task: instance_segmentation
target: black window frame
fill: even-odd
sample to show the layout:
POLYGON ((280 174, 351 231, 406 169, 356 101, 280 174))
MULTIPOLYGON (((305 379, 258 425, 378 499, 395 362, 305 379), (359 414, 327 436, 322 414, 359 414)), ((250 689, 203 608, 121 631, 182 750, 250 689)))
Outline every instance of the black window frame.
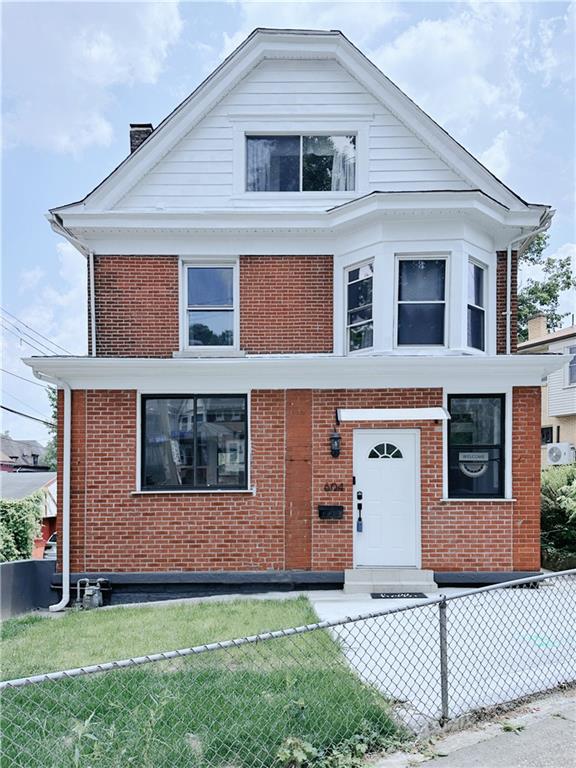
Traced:
POLYGON ((553 426, 545 426, 541 428, 541 445, 543 446, 548 445, 554 442, 554 434, 553 426))
MULTIPOLYGON (((150 394, 141 394, 140 401, 140 491, 161 493, 167 491, 188 492, 192 491, 209 493, 213 491, 244 491, 249 489, 249 476, 248 472, 249 462, 250 438, 249 405, 248 395, 244 393, 192 393, 150 394), (220 398, 224 399, 235 398, 244 400, 245 427, 244 475, 245 483, 237 486, 227 485, 196 485, 148 486, 145 482, 146 464, 145 460, 146 438, 146 401, 151 400, 194 399, 194 410, 196 414, 197 400, 203 398, 220 398)), ((193 444, 194 448, 194 470, 193 474, 196 479, 196 458, 197 422, 194 418, 193 444)))
MULTIPOLYGON (((447 399, 447 410, 451 415, 451 403, 453 399, 461 399, 482 398, 499 399, 501 403, 500 424, 500 430, 501 440, 499 444, 482 445, 481 447, 491 449, 500 448, 501 454, 501 459, 499 467, 498 482, 499 487, 497 493, 476 493, 464 496, 451 492, 450 483, 450 455, 451 445, 450 438, 451 434, 450 423, 448 421, 447 440, 447 495, 449 499, 506 499, 506 394, 498 393, 480 392, 482 393, 470 393, 448 394, 447 399)), ((470 446, 471 452, 478 447, 470 446)))

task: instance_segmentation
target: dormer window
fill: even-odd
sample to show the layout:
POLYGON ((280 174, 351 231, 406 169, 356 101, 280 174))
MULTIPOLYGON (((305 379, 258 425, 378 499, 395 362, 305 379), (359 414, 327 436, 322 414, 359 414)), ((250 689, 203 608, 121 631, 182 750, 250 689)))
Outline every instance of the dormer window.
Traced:
POLYGON ((247 157, 246 176, 246 190, 250 192, 296 192, 300 191, 315 192, 354 191, 356 184, 356 137, 352 135, 279 135, 275 136, 246 136, 247 157))

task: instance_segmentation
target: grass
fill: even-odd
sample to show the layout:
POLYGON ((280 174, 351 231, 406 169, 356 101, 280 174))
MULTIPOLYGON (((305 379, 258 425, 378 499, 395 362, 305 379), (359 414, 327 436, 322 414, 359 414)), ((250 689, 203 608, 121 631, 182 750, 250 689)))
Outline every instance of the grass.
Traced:
MULTIPOLYGON (((133 766, 140 768, 261 768, 279 765, 275 757, 285 738, 292 737, 312 743, 317 749, 328 749, 360 734, 370 733, 383 747, 400 736, 390 717, 388 704, 378 692, 362 684, 348 665, 328 631, 317 631, 302 635, 102 674, 6 691, 2 697, 3 758, 9 766, 87 766, 94 768, 133 766)), ((305 598, 282 601, 246 601, 70 613, 59 619, 26 618, 7 621, 2 628, 2 675, 4 679, 254 634, 263 631, 314 622, 317 618, 305 598)))

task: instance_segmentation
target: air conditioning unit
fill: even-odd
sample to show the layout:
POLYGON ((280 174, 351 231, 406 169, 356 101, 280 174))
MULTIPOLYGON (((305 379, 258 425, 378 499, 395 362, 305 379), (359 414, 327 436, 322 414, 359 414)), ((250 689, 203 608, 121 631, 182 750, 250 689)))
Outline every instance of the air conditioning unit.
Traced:
POLYGON ((575 450, 573 444, 566 442, 550 443, 546 448, 547 463, 550 465, 564 465, 569 464, 575 461, 575 450))

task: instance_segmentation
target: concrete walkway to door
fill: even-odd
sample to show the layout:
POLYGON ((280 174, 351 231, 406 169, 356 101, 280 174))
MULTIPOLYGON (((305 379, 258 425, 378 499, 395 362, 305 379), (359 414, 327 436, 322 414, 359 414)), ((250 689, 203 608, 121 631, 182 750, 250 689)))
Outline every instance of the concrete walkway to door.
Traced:
MULTIPOLYGON (((477 593, 447 603, 448 717, 453 718, 479 708, 497 705, 550 689, 576 678, 576 638, 572 630, 570 617, 576 605, 576 582, 564 578, 541 585, 539 589, 505 589, 477 593)), ((364 681, 375 686, 401 705, 403 719, 417 731, 424 731, 440 719, 442 712, 440 658, 439 605, 433 604, 333 628, 333 632, 350 664, 364 681)), ((316 592, 307 594, 321 620, 335 620, 421 603, 423 600, 375 600, 366 595, 347 596, 336 592, 316 592)), ((468 590, 442 590, 448 597, 468 590)))

